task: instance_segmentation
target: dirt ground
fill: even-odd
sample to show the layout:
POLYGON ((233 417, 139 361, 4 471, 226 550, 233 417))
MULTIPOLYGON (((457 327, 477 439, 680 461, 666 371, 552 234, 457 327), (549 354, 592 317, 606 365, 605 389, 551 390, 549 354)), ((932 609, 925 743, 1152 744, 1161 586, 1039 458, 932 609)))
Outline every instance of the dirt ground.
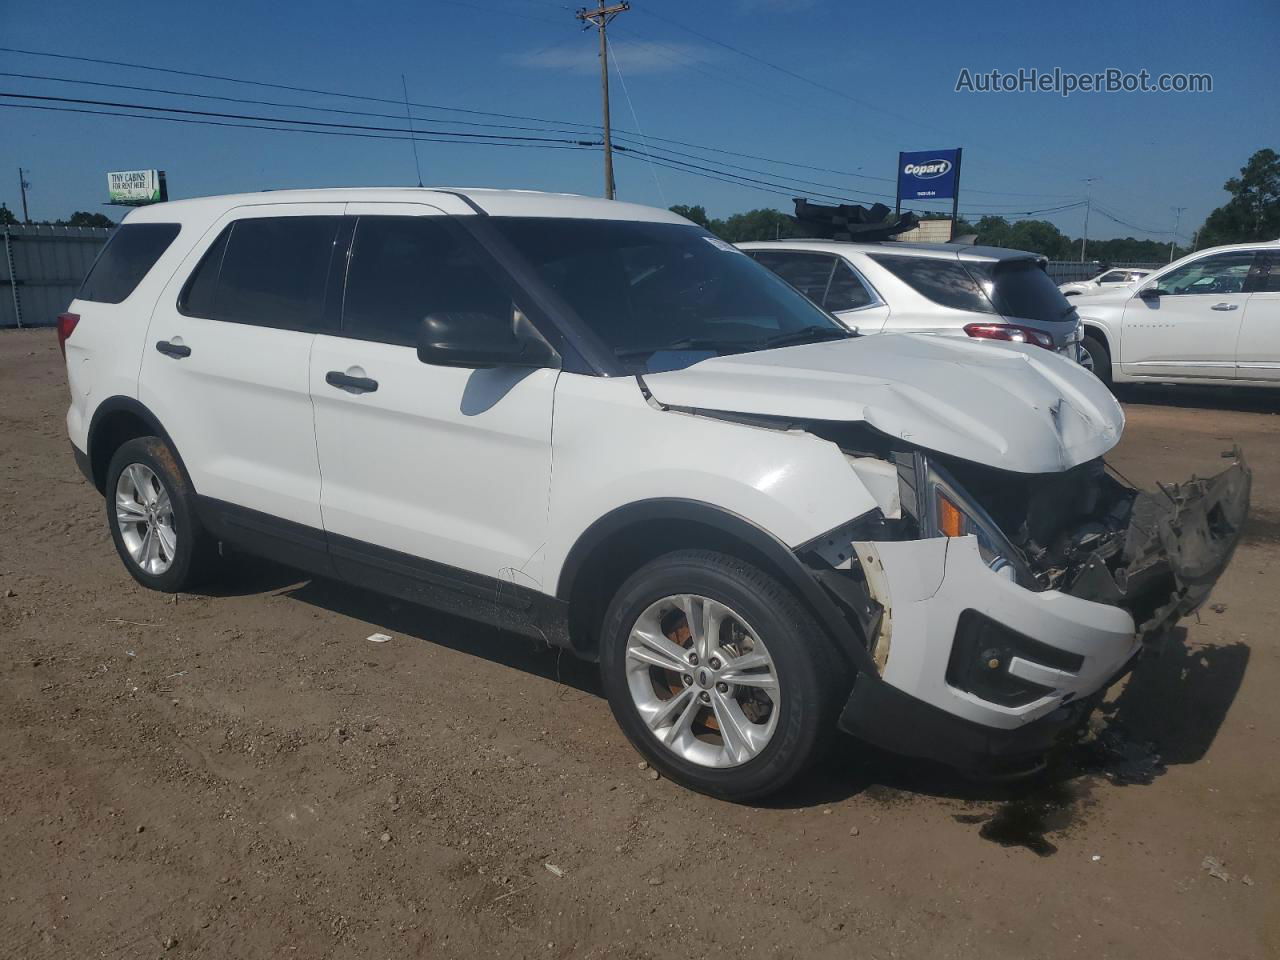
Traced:
POLYGON ((768 806, 730 806, 651 778, 612 721, 592 669, 510 635, 253 561, 239 561, 221 589, 173 598, 139 589, 122 568, 108 540, 102 500, 77 474, 65 434, 66 387, 52 330, 0 333, 0 943, 3 957, 729 957, 1065 957, 1260 958, 1280 955, 1280 696, 1280 396, 1150 391, 1127 397, 1128 430, 1113 463, 1141 485, 1211 472, 1233 440, 1245 448, 1255 469, 1254 515, 1244 541, 1206 611, 1137 672, 1095 720, 1102 739, 1065 757, 1049 777, 1015 786, 974 786, 942 770, 874 754, 846 738, 800 787, 768 806), (365 639, 377 630, 394 638, 380 646, 365 639))

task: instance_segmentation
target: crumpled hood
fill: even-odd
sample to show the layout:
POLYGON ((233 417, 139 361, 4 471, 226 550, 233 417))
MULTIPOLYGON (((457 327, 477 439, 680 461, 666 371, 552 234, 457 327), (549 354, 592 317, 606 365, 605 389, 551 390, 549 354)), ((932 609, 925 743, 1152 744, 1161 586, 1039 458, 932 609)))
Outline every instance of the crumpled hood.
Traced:
POLYGON ((914 446, 1002 469, 1024 473, 1058 472, 1098 457, 1116 445, 1124 427, 1124 413, 1105 385, 1079 365, 1035 346, 982 342, 934 335, 884 334, 712 358, 682 369, 643 376, 655 400, 666 405, 788 418, 833 421, 860 421, 914 446))

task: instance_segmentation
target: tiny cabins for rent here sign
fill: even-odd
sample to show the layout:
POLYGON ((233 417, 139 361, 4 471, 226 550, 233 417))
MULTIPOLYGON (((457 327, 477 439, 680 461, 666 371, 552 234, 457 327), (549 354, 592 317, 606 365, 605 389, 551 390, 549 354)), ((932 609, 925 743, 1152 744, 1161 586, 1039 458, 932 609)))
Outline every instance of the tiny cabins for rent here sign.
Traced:
POLYGON ((108 172, 109 203, 115 204, 138 205, 161 202, 167 199, 167 194, 164 171, 151 169, 126 171, 108 172))

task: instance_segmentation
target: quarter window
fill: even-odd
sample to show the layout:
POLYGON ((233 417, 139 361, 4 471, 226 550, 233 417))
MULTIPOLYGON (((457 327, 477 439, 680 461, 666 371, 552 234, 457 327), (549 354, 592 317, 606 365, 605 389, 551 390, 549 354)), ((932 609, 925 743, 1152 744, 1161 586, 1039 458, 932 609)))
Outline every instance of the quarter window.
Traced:
POLYGON ((325 289, 341 217, 301 216, 241 219, 228 226, 202 258, 188 282, 178 305, 184 313, 218 320, 300 331, 323 329, 325 289))
POLYGON ((874 302, 874 298, 853 269, 843 260, 838 260, 832 275, 824 303, 825 308, 831 312, 849 311, 869 306, 874 302))
POLYGON ((360 217, 356 227, 348 273, 343 312, 343 334, 351 337, 409 346, 415 345, 421 321, 432 313, 478 313, 501 316, 511 314, 513 297, 485 252, 461 227, 444 217, 360 217))
POLYGON ((121 303, 130 295, 180 232, 179 224, 158 223, 124 224, 117 228, 90 270, 77 295, 77 299, 105 303, 121 303))
POLYGON ((1244 292, 1245 282, 1255 258, 1254 251, 1238 251, 1207 256, 1182 266, 1162 276, 1157 284, 1160 295, 1190 295, 1238 293, 1244 292))
POLYGON ((769 251, 749 251, 751 256, 790 284, 819 306, 823 305, 836 261, 835 256, 812 253, 769 251))

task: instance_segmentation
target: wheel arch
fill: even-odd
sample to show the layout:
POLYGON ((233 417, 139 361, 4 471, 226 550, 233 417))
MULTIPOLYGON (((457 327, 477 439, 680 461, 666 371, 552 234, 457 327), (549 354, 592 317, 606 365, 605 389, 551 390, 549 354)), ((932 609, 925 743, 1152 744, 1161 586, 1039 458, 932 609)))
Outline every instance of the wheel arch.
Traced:
POLYGON ((99 492, 105 493, 107 469, 116 450, 124 443, 141 436, 156 436, 164 440, 174 455, 178 467, 189 484, 190 476, 172 439, 157 416, 138 400, 125 396, 112 396, 98 405, 91 420, 87 436, 87 452, 92 480, 99 492))
POLYGON ((1096 321, 1087 318, 1083 318, 1079 321, 1083 334, 1093 336, 1100 341, 1107 350, 1109 355, 1114 359, 1114 352, 1109 333, 1104 325, 1096 321))
POLYGON ((613 510, 596 520, 578 537, 562 565, 557 583, 556 598, 568 604, 571 643, 578 653, 593 660, 598 658, 598 625, 616 589, 636 569, 660 555, 682 549, 710 549, 736 556, 762 568, 792 590, 825 629, 828 638, 857 670, 875 670, 864 640, 805 566, 787 545, 757 524, 725 508, 700 501, 676 498, 659 498, 630 503, 613 510))

